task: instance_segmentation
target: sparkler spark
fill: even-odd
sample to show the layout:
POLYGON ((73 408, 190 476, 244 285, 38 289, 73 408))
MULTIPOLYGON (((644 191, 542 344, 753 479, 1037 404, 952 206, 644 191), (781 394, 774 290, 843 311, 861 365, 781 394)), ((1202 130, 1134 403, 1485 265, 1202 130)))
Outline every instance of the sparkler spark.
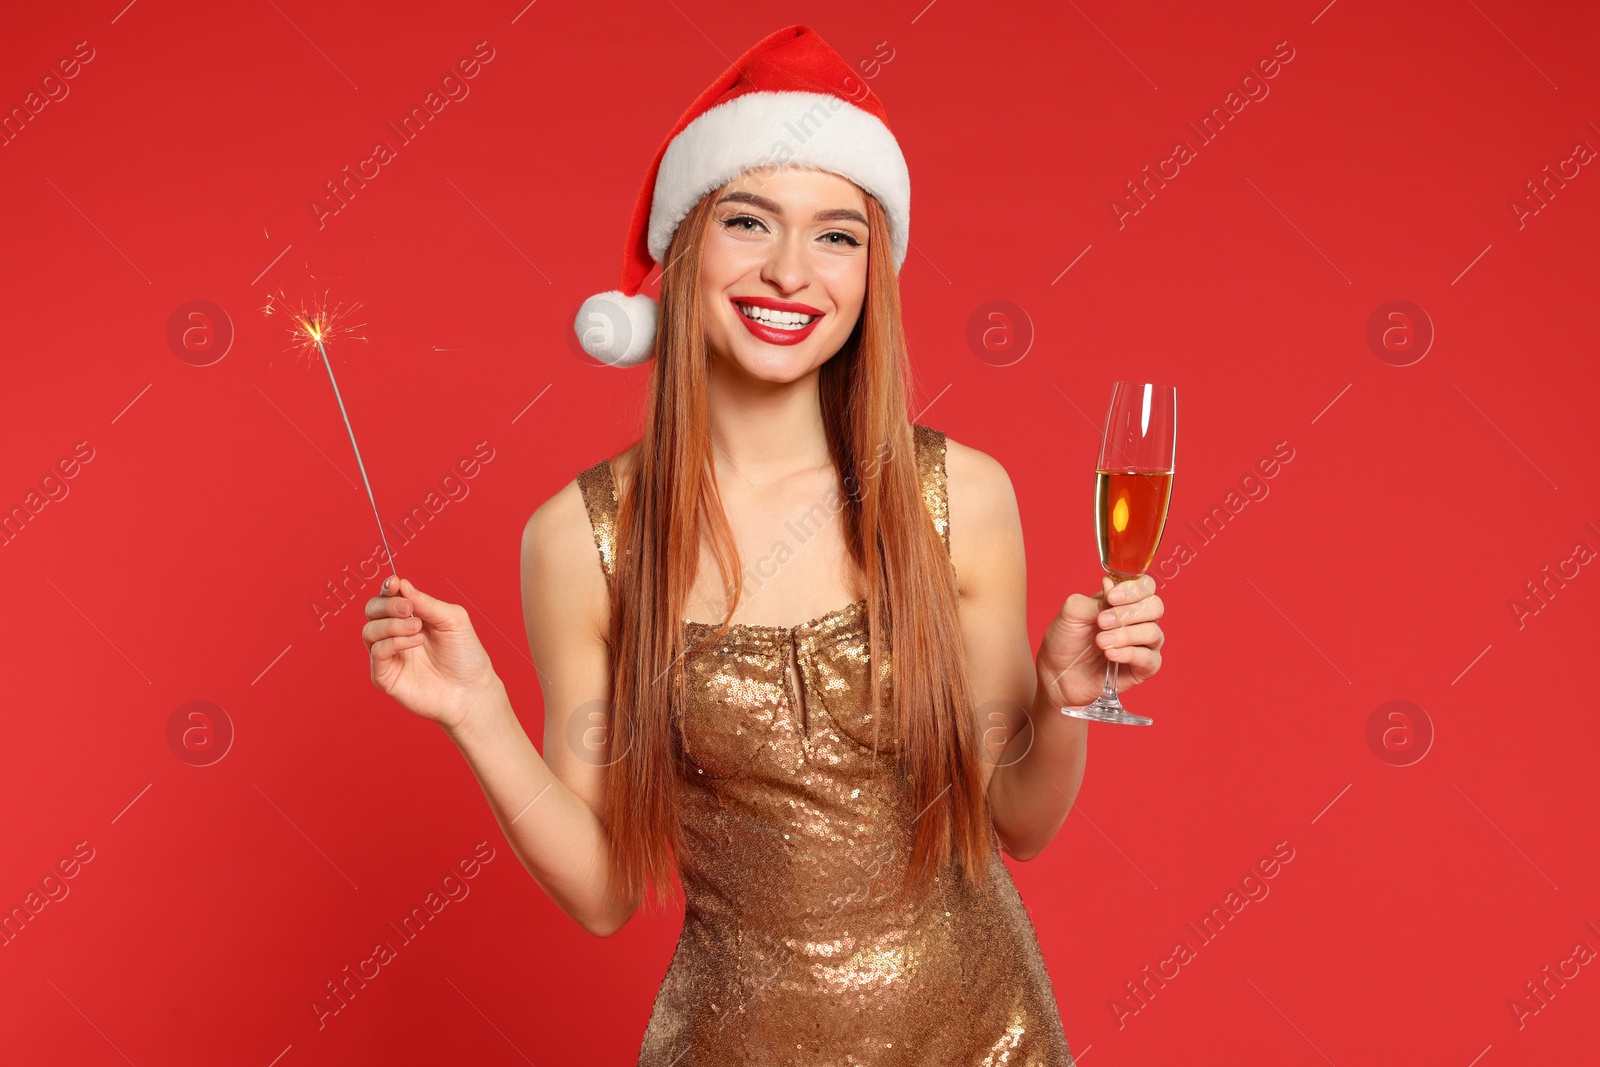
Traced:
POLYGON ((353 430, 326 349, 326 343, 337 340, 367 340, 355 332, 364 327, 365 323, 351 324, 346 320, 362 306, 358 303, 329 305, 326 290, 319 301, 314 298, 309 308, 303 302, 292 308, 281 291, 270 296, 262 310, 264 315, 283 314, 293 322, 288 331, 292 339, 288 350, 305 354, 309 361, 313 353, 319 354, 325 367, 344 421, 380 534, 391 571, 395 571, 394 560, 353 430))
POLYGON ((309 306, 304 302, 292 306, 281 291, 269 296, 261 311, 266 315, 282 314, 293 323, 286 328, 292 340, 287 349, 307 356, 308 360, 319 352, 319 345, 348 340, 367 341, 366 337, 355 332, 365 327, 365 323, 350 323, 350 318, 363 306, 358 302, 347 305, 340 303, 330 305, 326 291, 320 298, 314 298, 309 306))

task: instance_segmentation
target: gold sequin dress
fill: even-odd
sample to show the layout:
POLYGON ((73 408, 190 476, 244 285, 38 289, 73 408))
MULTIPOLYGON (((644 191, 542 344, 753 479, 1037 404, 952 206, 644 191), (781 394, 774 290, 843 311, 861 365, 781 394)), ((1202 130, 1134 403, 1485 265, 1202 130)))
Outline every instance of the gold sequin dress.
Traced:
MULTIPOLYGON (((886 729, 874 757, 872 720, 867 704, 868 660, 865 600, 792 627, 733 623, 710 647, 687 658, 688 688, 683 745, 688 758, 679 793, 685 920, 643 1039, 639 1067, 704 1067, 725 1064, 889 1067, 1074 1067, 1034 929, 995 844, 991 844, 988 888, 970 888, 952 867, 920 904, 895 906, 892 899, 908 860, 915 809, 904 781, 891 773, 896 745, 886 729), (797 670, 800 702, 793 700, 791 672, 797 670)), ((614 572, 616 483, 608 460, 578 475, 608 583, 614 572)), ((948 548, 943 433, 918 424, 913 430, 926 505, 948 548)), ((716 632, 714 623, 685 622, 690 643, 716 632)), ((879 687, 891 684, 885 665, 879 687)))

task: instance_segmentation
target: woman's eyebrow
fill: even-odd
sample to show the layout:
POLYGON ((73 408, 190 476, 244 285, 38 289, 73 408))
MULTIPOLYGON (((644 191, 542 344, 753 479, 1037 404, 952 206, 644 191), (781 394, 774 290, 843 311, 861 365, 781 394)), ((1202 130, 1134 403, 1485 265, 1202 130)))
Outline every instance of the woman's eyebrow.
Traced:
MULTIPOLYGON (((732 201, 747 203, 765 210, 778 217, 783 217, 782 207, 774 200, 754 193, 735 191, 722 196, 717 203, 732 201)), ((827 221, 842 220, 855 221, 867 226, 867 220, 862 213, 853 209, 836 208, 819 211, 814 217, 814 221, 827 221)))

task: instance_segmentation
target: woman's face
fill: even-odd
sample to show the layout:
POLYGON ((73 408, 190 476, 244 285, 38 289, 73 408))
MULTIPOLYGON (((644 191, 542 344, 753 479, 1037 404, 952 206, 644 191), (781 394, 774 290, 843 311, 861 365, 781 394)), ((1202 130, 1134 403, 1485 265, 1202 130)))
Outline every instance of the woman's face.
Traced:
POLYGON ((787 166, 747 172, 710 195, 714 202, 701 265, 702 320, 712 356, 758 379, 787 383, 804 376, 836 354, 851 334, 863 306, 866 287, 868 231, 864 193, 850 181, 830 173, 787 166))

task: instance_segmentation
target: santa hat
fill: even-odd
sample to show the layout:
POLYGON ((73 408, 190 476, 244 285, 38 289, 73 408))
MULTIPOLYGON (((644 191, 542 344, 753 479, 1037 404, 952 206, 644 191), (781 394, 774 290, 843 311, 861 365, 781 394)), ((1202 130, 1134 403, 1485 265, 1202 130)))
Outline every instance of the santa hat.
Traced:
POLYGON ((832 172, 850 180, 879 200, 888 217, 894 265, 898 271, 908 250, 909 171, 880 102, 844 59, 808 26, 794 24, 765 37, 736 60, 678 120, 653 159, 635 205, 627 237, 619 289, 589 297, 579 309, 574 325, 584 352, 604 363, 623 368, 641 363, 653 356, 657 319, 657 301, 639 291, 654 264, 661 263, 678 225, 702 197, 752 168, 790 165, 832 172))

